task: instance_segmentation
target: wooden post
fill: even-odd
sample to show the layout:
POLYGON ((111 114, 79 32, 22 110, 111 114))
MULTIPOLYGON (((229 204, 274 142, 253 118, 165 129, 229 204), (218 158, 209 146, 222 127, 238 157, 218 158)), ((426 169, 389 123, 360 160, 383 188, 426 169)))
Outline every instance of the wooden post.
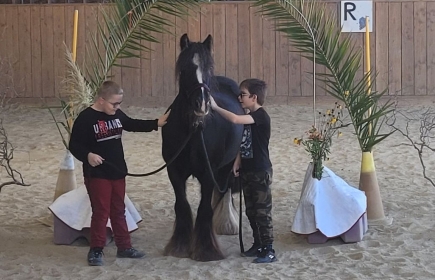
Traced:
MULTIPOLYGON (((55 200, 61 195, 72 190, 76 189, 76 179, 74 169, 74 159, 72 155, 68 149, 66 152, 62 161, 61 164, 56 185, 54 200, 55 200)), ((78 10, 74 10, 74 14, 72 50, 72 56, 74 63, 76 60, 77 41, 78 19, 78 10)), ((72 117, 73 109, 73 103, 70 101, 69 106, 70 115, 67 120, 67 125, 69 130, 72 131, 73 121, 74 121, 72 117)))

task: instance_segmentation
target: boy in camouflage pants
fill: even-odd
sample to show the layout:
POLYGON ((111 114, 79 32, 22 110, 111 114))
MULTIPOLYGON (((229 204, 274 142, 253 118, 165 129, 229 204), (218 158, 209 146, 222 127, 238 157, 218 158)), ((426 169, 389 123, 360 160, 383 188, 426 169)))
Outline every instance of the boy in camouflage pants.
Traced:
POLYGON ((211 97, 212 108, 232 123, 241 124, 245 124, 241 148, 233 167, 233 172, 235 176, 239 176, 239 168, 241 168, 240 176, 242 181, 243 191, 245 200, 246 214, 249 220, 253 233, 254 242, 252 247, 242 254, 243 256, 250 257, 256 257, 253 262, 256 263, 270 263, 277 260, 273 246, 273 229, 271 212, 272 206, 272 198, 270 186, 272 182, 272 165, 269 156, 269 141, 271 132, 270 117, 262 106, 266 96, 266 82, 256 79, 246 79, 240 85, 240 89, 239 100, 243 108, 249 110, 249 113, 245 115, 237 115, 219 107, 211 97))

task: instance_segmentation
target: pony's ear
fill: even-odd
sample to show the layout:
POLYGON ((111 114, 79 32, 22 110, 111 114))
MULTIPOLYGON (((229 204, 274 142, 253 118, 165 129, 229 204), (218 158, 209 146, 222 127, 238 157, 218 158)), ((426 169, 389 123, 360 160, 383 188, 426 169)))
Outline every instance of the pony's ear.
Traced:
POLYGON ((211 52, 213 44, 213 39, 211 35, 208 35, 206 39, 203 42, 203 43, 211 52))
POLYGON ((185 35, 184 33, 180 39, 180 47, 181 51, 188 47, 190 45, 190 41, 187 34, 185 32, 185 35))

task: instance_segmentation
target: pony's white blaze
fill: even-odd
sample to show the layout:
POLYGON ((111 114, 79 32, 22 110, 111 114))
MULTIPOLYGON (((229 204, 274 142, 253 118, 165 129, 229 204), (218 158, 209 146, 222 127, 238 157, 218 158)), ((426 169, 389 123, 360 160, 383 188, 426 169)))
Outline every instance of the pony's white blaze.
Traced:
MULTIPOLYGON (((203 77, 200 66, 200 59, 198 54, 195 54, 193 58, 193 62, 197 67, 196 73, 197 79, 199 83, 203 83, 203 77)), ((201 112, 205 113, 206 109, 204 92, 204 88, 201 88, 202 96, 201 112)))

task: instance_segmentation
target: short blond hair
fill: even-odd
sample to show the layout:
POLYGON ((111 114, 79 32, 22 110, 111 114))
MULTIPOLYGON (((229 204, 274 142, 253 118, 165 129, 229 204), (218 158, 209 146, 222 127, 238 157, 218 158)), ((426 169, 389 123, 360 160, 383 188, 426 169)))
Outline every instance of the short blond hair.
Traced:
POLYGON ((97 97, 108 98, 112 95, 121 95, 123 94, 123 90, 116 82, 110 81, 105 81, 100 87, 98 90, 97 95, 97 97))

